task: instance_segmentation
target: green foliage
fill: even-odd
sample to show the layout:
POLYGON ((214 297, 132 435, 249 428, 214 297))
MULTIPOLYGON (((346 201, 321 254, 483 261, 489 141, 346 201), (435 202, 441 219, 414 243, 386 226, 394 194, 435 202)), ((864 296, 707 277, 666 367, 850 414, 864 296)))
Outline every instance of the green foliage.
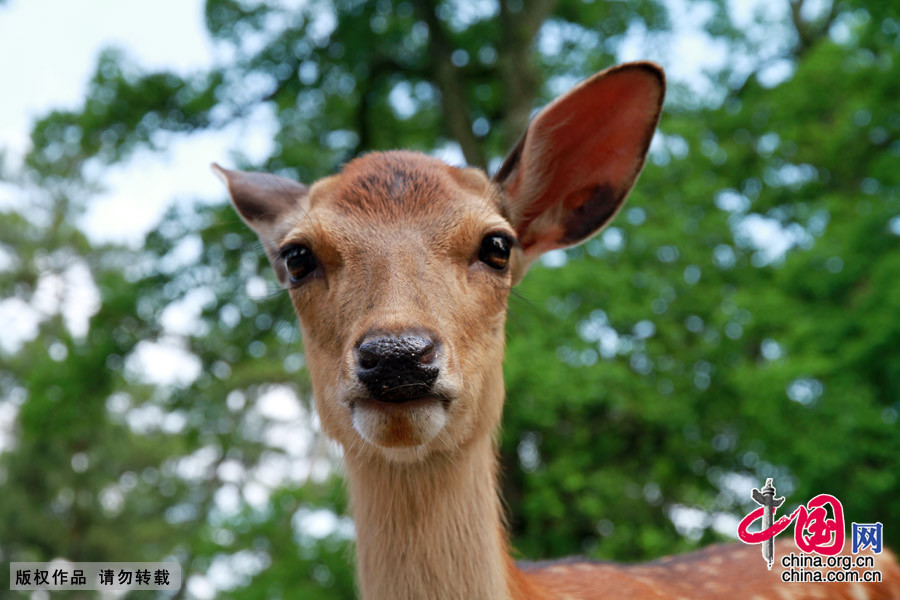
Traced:
MULTIPOLYGON (((471 164, 491 165, 515 139, 530 112, 574 80, 613 62, 628 28, 643 28, 664 40, 673 35, 665 9, 657 2, 464 3, 311 1, 292 11, 272 3, 208 0, 205 17, 211 36, 234 51, 232 64, 188 77, 144 72, 115 50, 102 55, 82 108, 49 114, 34 125, 32 150, 14 182, 37 199, 27 210, 0 212, 0 247, 13 253, 9 266, 0 270, 0 297, 41 303, 50 283, 85 268, 100 298, 86 333, 77 331, 53 308, 32 341, 0 356, 0 407, 15 411, 13 445, 0 454, 0 555, 6 560, 179 560, 189 575, 225 568, 233 578, 219 596, 235 598, 353 598, 351 545, 341 529, 319 538, 303 533, 303 517, 347 513, 339 476, 327 470, 322 441, 299 444, 309 455, 309 472, 268 482, 273 468, 299 462, 290 445, 310 428, 310 389, 290 302, 276 287, 257 242, 227 205, 174 207, 138 250, 94 244, 70 224, 91 198, 90 160, 117 164, 141 146, 165 146, 161 132, 183 133, 222 126, 265 104, 278 120, 275 151, 261 166, 309 181, 334 171, 346 159, 372 149, 403 147, 429 151, 456 143, 471 164), (198 361, 198 376, 190 382, 150 383, 130 366, 146 343, 174 341, 198 361), (298 395, 301 416, 284 424, 257 405, 280 384, 298 395), (172 334, 165 317, 173 305, 194 306, 196 316, 186 329, 172 334)), ((504 493, 517 552, 528 559, 578 554, 631 561, 686 549, 723 537, 711 523, 730 523, 749 508, 745 488, 770 476, 794 505, 824 491, 842 499, 848 520, 898 522, 900 457, 900 284, 900 111, 900 15, 892 5, 842 2, 815 21, 786 17, 788 78, 775 85, 729 68, 713 75, 713 96, 698 99, 676 84, 661 125, 662 134, 626 209, 602 236, 564 254, 566 265, 536 264, 510 302, 506 408, 501 443, 504 493), (696 528, 675 527, 681 507, 702 509, 710 519, 696 528), (751 234, 776 229, 791 246, 778 253, 751 234)), ((708 32, 738 55, 753 45, 719 2, 708 32)), ((900 531, 887 526, 887 544, 900 547, 900 531)))
POLYGON ((82 110, 75 112, 56 111, 39 121, 32 131, 33 147, 25 163, 44 177, 75 177, 88 159, 96 157, 107 163, 123 160, 137 144, 154 145, 154 136, 161 131, 185 132, 214 125, 208 113, 215 105, 215 91, 221 83, 222 75, 216 71, 192 80, 186 80, 170 73, 140 74, 118 51, 108 50, 101 55, 96 72, 88 88, 88 95, 82 110))

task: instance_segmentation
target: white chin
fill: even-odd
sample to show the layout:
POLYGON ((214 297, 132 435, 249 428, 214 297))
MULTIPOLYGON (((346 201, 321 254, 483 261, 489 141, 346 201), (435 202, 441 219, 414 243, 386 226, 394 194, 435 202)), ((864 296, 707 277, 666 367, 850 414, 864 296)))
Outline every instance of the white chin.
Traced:
POLYGON ((352 423, 354 428, 365 441, 374 446, 378 447, 387 458, 401 462, 409 462, 419 460, 427 453, 426 445, 443 430, 447 422, 446 408, 438 401, 417 401, 401 404, 390 404, 371 401, 357 403, 352 412, 352 423))

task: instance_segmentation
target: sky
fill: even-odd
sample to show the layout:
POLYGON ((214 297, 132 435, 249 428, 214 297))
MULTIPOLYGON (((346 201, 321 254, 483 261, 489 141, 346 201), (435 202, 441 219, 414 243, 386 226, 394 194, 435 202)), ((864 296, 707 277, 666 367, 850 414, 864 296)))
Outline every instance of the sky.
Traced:
MULTIPOLYGON (((122 49, 145 70, 167 69, 182 74, 209 68, 222 58, 205 29, 202 0, 158 0, 152 2, 126 2, 119 0, 8 0, 0 9, 0 57, 23 56, 23 60, 3 60, 0 69, 4 89, 0 97, 0 148, 6 149, 9 161, 14 167, 29 147, 29 131, 35 120, 53 109, 78 109, 101 51, 113 45, 122 49)), ((124 164, 109 169, 104 176, 106 191, 92 202, 80 224, 93 240, 139 245, 145 233, 155 225, 171 202, 201 199, 218 202, 224 199, 222 184, 209 171, 209 162, 227 160, 228 150, 238 146, 251 157, 266 155, 273 134, 272 123, 262 111, 220 132, 171 137, 173 142, 165 152, 140 151, 124 164)), ((0 207, 13 192, 0 190, 0 207)))
MULTIPOLYGON (((0 61, 0 81, 6 82, 0 95, 0 152, 5 152, 7 166, 14 170, 30 147, 30 130, 37 119, 53 110, 77 109, 82 102, 101 51, 112 46, 123 49, 144 70, 171 70, 181 74, 208 69, 222 58, 205 29, 202 0, 158 0, 152 3, 105 0, 9 0, 0 6, 0 56, 23 58, 0 61)), ((264 108, 221 131, 168 136, 169 146, 162 152, 140 150, 123 163, 104 170, 103 177, 104 191, 92 199, 78 224, 94 242, 118 242, 137 248, 173 202, 223 202, 226 197, 222 184, 208 168, 212 161, 226 162, 230 149, 238 148, 251 159, 267 156, 274 134, 274 122, 264 108)), ((82 264, 60 276, 41 277, 37 302, 30 305, 16 298, 0 299, 0 326, 4 332, 0 346, 10 352, 37 334, 39 321, 62 310, 71 331, 78 336, 86 330, 88 317, 96 311, 97 292, 82 264)), ((194 379, 197 368, 171 339, 163 344, 144 344, 135 362, 156 382, 175 382, 194 379)), ((0 207, 27 203, 29 199, 13 186, 0 183, 0 207)), ((11 259, 0 245, 0 267, 11 259)), ((4 418, 0 413, 0 436, 4 418)))

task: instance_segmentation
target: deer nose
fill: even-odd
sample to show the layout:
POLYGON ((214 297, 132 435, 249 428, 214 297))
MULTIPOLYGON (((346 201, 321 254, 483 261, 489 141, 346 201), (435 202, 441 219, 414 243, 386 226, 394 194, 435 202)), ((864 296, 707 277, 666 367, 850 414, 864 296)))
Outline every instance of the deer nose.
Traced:
POLYGON ((356 350, 357 366, 357 377, 375 400, 398 403, 424 397, 430 392, 439 373, 439 367, 435 364, 438 346, 430 336, 419 334, 399 335, 395 336, 379 334, 364 337, 356 350))

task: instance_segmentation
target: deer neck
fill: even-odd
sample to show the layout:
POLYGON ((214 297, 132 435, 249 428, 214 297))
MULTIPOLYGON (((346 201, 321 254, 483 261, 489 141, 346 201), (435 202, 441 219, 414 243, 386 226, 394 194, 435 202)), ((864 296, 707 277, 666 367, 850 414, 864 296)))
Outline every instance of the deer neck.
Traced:
POLYGON ((511 587, 515 587, 513 566, 509 557, 496 484, 496 454, 489 435, 451 456, 433 456, 420 463, 402 464, 384 460, 365 461, 350 454, 345 456, 351 501, 357 530, 357 556, 361 593, 364 600, 401 600, 439 597, 448 599, 485 600, 512 598, 511 587))

